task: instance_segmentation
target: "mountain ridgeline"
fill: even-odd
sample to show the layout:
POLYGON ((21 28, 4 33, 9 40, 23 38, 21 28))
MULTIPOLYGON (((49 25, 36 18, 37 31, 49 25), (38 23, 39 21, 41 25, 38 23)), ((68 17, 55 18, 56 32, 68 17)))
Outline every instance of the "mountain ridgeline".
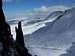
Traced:
POLYGON ((75 25, 74 27, 75 23, 75 8, 70 8, 72 9, 65 10, 64 13, 60 14, 53 22, 50 22, 46 23, 46 26, 39 29, 33 33, 29 35, 25 36, 26 38, 25 39, 27 42, 29 46, 30 44, 33 45, 33 44, 36 45, 41 45, 39 44, 43 45, 47 44, 49 46, 55 46, 55 45, 59 46, 60 43, 63 47, 63 43, 64 45, 67 44, 68 44, 75 40, 74 36, 75 36, 74 32, 75 34, 75 25), (35 40, 35 41, 31 41, 31 40, 35 40), (41 43, 44 42, 46 43, 41 43), (62 44, 61 42, 62 40, 62 44), (72 33, 72 34, 71 35, 71 33, 72 33), (38 40, 36 40, 36 39, 37 39, 38 40), (65 40, 67 41, 64 41, 65 40), (38 43, 38 41, 39 41, 39 42, 38 43))
MULTIPOLYGON (((75 54, 75 8, 73 8, 63 11, 56 11, 51 14, 50 14, 42 21, 43 20, 34 21, 36 20, 28 21, 27 25, 28 24, 33 24, 38 22, 42 22, 41 21, 44 22, 44 21, 49 19, 51 16, 51 18, 56 17, 52 22, 48 22, 44 23, 46 26, 41 28, 29 35, 25 35, 25 40, 24 38, 21 25, 21 22, 18 23, 18 26, 19 27, 15 27, 16 36, 16 40, 13 39, 13 35, 11 33, 10 25, 6 22, 2 7, 2 0, 0 0, 0 56, 31 56, 35 54, 35 56, 38 56, 36 55, 40 56, 39 54, 42 52, 41 56, 44 56, 44 53, 46 53, 46 48, 48 48, 48 49, 52 47, 56 49, 61 49, 59 48, 64 49, 66 49, 71 43, 72 45, 69 50, 66 51, 66 53, 59 55, 62 56, 74 56, 75 54), (29 48, 35 48, 33 49, 32 49, 31 54, 32 52, 32 55, 29 53, 27 47, 26 49, 26 44, 24 43, 27 43, 28 47, 29 48), (37 47, 38 48, 40 47, 45 49, 45 52, 41 51, 39 51, 40 49, 37 51, 37 47), (66 48, 63 48, 64 47, 66 48)), ((12 24, 13 24, 14 21, 14 24, 17 24, 16 22, 18 22, 17 20, 13 20, 13 21, 8 22, 12 24)), ((48 56, 48 53, 47 54, 48 56)))
MULTIPOLYGON (((28 46, 29 46, 33 47, 31 46, 35 47, 39 46, 37 47, 51 47, 65 49, 68 47, 71 47, 69 46, 73 43, 71 42, 75 42, 75 7, 73 7, 73 8, 65 10, 63 14, 62 12, 54 21, 46 23, 46 26, 39 29, 33 33, 26 36, 26 34, 25 37, 26 37, 25 40, 27 42, 28 46)), ((42 50, 42 56, 43 56, 44 52, 42 50)), ((68 56, 68 54, 66 55, 64 56, 68 56)), ((73 52, 75 53, 74 50, 73 52)), ((74 55, 69 55, 72 56, 74 55)), ((68 53, 70 54, 72 53, 68 53)), ((39 51, 38 52, 39 54, 39 51)))
POLYGON ((15 28, 16 32, 16 40, 13 40, 13 34, 12 36, 9 24, 5 21, 5 18, 2 7, 2 0, 0 0, 0 56, 32 56, 32 55, 28 53, 28 50, 25 46, 24 41, 23 37, 24 39, 23 34, 21 27, 21 22, 18 23, 18 29, 17 27, 15 28))

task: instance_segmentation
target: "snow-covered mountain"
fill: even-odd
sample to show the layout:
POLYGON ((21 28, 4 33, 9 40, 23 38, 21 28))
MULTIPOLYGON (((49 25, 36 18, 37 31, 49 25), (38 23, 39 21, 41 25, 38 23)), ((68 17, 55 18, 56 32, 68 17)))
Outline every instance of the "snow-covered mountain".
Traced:
POLYGON ((40 13, 37 13, 34 15, 27 17, 20 17, 23 19, 18 18, 20 19, 16 18, 18 19, 9 20, 8 22, 11 26, 12 33, 14 36, 14 40, 15 38, 15 26, 17 26, 18 21, 22 21, 22 29, 25 36, 25 41, 26 45, 32 54, 35 54, 39 56, 57 56, 66 51, 64 50, 70 47, 72 42, 75 41, 75 15, 74 17, 75 12, 75 8, 73 6, 73 8, 61 10, 53 10, 52 12, 48 12, 42 13, 44 12, 40 13))
MULTIPOLYGON (((17 26, 17 24, 20 20, 22 22, 22 26, 24 35, 29 34, 31 34, 37 30, 45 26, 46 26, 45 23, 50 22, 51 22, 56 19, 59 15, 63 14, 63 10, 58 11, 60 10, 55 7, 57 9, 52 11, 54 12, 46 12, 34 13, 33 15, 27 16, 19 16, 13 17, 13 20, 11 17, 11 20, 8 20, 9 25, 10 23, 12 33, 14 37, 15 40, 15 26, 17 26), (37 17, 37 15, 38 15, 38 16, 37 17)), ((53 8, 53 7, 52 6, 52 8, 53 8)), ((58 8, 59 8, 59 7, 58 6, 58 8)))
MULTIPOLYGON (((75 42, 75 15, 74 17, 75 13, 75 8, 70 8, 72 9, 65 10, 63 14, 59 15, 56 19, 51 22, 48 22, 46 26, 42 28, 41 28, 33 33, 29 35, 25 36, 25 40, 26 40, 28 46, 35 46, 35 47, 39 46, 43 47, 41 46, 45 47, 49 47, 60 48, 65 50, 66 48, 70 47, 71 44, 74 40, 75 42)), ((42 55, 43 56, 44 52, 42 55)))

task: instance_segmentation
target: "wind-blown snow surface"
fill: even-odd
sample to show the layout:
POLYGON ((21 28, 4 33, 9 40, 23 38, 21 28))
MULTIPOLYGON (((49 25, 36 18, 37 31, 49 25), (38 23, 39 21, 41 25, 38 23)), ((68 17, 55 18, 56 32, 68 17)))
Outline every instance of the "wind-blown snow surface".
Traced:
MULTIPOLYGON (((22 25, 23 29, 22 29, 25 36, 25 39, 26 47, 28 47, 30 53, 34 55, 37 54, 35 55, 42 56, 58 56, 62 53, 64 53, 66 49, 70 47, 72 42, 75 41, 75 8, 70 8, 72 9, 62 10, 63 11, 59 10, 58 11, 56 10, 46 15, 45 17, 43 16, 44 19, 40 18, 40 20, 38 17, 34 19, 35 18, 31 18, 29 21, 29 17, 27 20, 26 18, 21 20, 22 21, 22 25)), ((12 35, 13 34, 15 34, 15 26, 17 26, 17 22, 16 21, 18 20, 11 20, 15 22, 8 21, 10 22, 7 23, 11 24, 12 35)), ((14 36, 15 38, 15 35, 14 36)))
POLYGON ((67 52, 59 56, 75 56, 75 42, 73 42, 71 47, 65 51, 67 52))

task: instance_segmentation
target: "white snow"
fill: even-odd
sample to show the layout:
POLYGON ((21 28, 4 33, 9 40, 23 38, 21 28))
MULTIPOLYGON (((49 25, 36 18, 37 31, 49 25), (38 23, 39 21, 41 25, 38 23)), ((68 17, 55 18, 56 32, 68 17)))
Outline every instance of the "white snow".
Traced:
MULTIPOLYGON (((22 18, 23 21, 22 21, 22 30, 23 30, 23 33, 24 35, 31 34, 41 28, 46 27, 46 23, 48 23, 48 22, 53 22, 59 15, 58 16, 52 17, 46 20, 43 20, 39 22, 33 23, 33 24, 24 25, 29 22, 33 20, 32 17, 30 21, 28 17, 22 18), (24 19, 26 19, 24 20, 24 19), (28 19, 27 18, 28 18, 28 19)), ((37 46, 37 47, 35 46, 35 47, 31 47, 32 45, 29 47, 28 48, 30 53, 34 55, 38 55, 38 56, 59 56, 61 53, 65 53, 65 48, 62 48, 62 49, 56 48, 54 47, 54 49, 51 48, 47 48, 47 46, 45 46, 45 48, 41 48, 37 46), (59 49, 59 50, 58 49, 59 49), (36 50, 36 51, 35 51, 36 50)), ((48 7, 42 6, 42 9, 45 9, 44 11, 46 12, 47 10, 51 10, 53 13, 54 11, 64 11, 65 9, 68 9, 68 7, 60 6, 58 7, 58 6, 53 6, 53 7, 46 8, 48 7)), ((17 24, 12 24, 12 25, 10 25, 11 26, 11 32, 13 34, 14 39, 16 39, 16 34, 15 34, 15 26, 17 26, 17 24)), ((17 17, 15 20, 19 20, 20 22, 21 18, 18 19, 17 17)), ((35 19, 36 21, 37 19, 35 19)), ((68 48, 66 47, 66 49, 68 48)), ((41 10, 41 9, 38 9, 41 10)), ((50 47, 52 47, 50 46, 50 47)), ((42 19, 42 18, 41 18, 42 19)), ((62 35, 63 36, 63 35, 62 35)), ((59 36, 58 36, 59 37, 59 36)), ((46 38, 45 39, 46 39, 46 38)), ((40 42, 39 42, 40 43, 40 42)), ((45 42, 44 42, 45 43, 45 42)), ((27 43, 26 43, 27 44, 27 43)))

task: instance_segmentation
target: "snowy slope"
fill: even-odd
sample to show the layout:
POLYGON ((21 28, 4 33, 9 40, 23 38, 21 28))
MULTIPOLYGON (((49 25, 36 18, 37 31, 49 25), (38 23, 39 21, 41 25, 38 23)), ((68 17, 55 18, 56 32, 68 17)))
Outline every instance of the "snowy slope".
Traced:
MULTIPOLYGON (((22 21, 22 29, 25 36, 25 38, 26 48, 27 46, 30 51, 30 53, 34 54, 38 54, 38 56, 43 56, 44 53, 44 56, 50 56, 48 55, 53 56, 57 56, 61 53, 65 52, 64 50, 65 49, 64 46, 65 48, 66 44, 68 44, 66 48, 67 48, 74 39, 74 33, 75 33, 73 29, 74 29, 74 23, 71 22, 74 21, 74 8, 72 9, 66 10, 66 12, 64 8, 63 10, 63 7, 57 9, 57 8, 56 6, 52 12, 48 12, 42 13, 44 12, 40 13, 36 13, 36 14, 29 17, 24 17, 16 18, 16 19, 14 18, 13 20, 9 20, 8 23, 10 24, 12 33, 15 40, 15 26, 17 26, 18 21, 22 21), (69 28, 71 24, 71 28, 69 30, 69 28), (72 16, 73 18, 71 21, 72 16), (63 49, 62 51, 61 49, 63 48, 63 49), (65 40, 67 41, 64 41, 65 40)), ((52 10, 51 8, 50 10, 52 10)))
MULTIPOLYGON (((28 46, 30 46, 34 47, 35 45, 35 47, 39 46, 44 47, 49 47, 60 48, 65 50, 66 48, 70 47, 71 44, 74 40, 75 42, 75 8, 70 8, 72 9, 69 9, 65 11, 64 12, 63 14, 58 16, 55 20, 52 21, 54 22, 47 23, 47 26, 46 26, 42 28, 41 28, 33 33, 29 35, 25 36, 25 41, 26 41, 28 46)), ((44 52, 43 54, 40 56, 43 56, 44 52)))
MULTIPOLYGON (((55 41, 57 41, 58 42, 57 45, 59 45, 59 43, 61 43, 61 41, 63 41, 61 45, 65 43, 64 38, 65 38, 65 40, 69 39, 68 41, 66 41, 66 44, 69 44, 69 41, 71 42, 72 41, 72 37, 74 37, 72 34, 74 33, 74 23, 73 22, 75 19, 74 13, 75 13, 74 8, 70 9, 64 12, 63 15, 59 15, 59 17, 56 18, 56 20, 53 21, 52 23, 50 22, 50 23, 47 23, 47 26, 46 27, 44 27, 38 30, 39 30, 28 36, 27 35, 25 39, 28 40, 29 46, 30 44, 36 44, 36 45, 38 44, 39 45, 41 42, 42 44, 46 44, 47 45, 47 43, 48 43, 48 45, 51 43, 51 47, 52 45, 55 46, 56 44, 55 41), (32 41, 29 40, 31 39, 32 41), (44 41, 46 42, 44 43, 44 41), (49 41, 50 43, 48 43, 49 41), (53 44, 54 42, 55 44, 53 44), (36 39, 38 39, 36 40, 36 39), (39 39, 41 39, 39 40, 39 39), (71 34, 71 35, 70 35, 71 34), (71 35, 72 35, 72 36, 71 35), (63 37, 62 37, 63 36, 63 37), (71 37, 71 38, 70 37, 71 37), (27 39, 26 39, 27 38, 27 39), (47 42, 46 41, 47 41, 47 42), (43 43, 42 43, 43 42, 43 43), (63 43, 64 42, 64 43, 63 43)), ((74 38, 73 38, 74 39, 74 38)))
POLYGON ((40 16, 40 14, 37 14, 41 17, 41 16, 42 15, 42 16, 43 18, 36 17, 34 18, 33 18, 35 15, 31 17, 30 15, 30 17, 26 17, 22 16, 23 17, 17 17, 13 19, 9 20, 8 19, 8 24, 10 24, 12 33, 14 37, 15 40, 15 26, 17 26, 18 22, 21 21, 22 22, 22 26, 24 35, 31 34, 37 30, 41 28, 46 26, 46 23, 54 21, 59 15, 63 14, 63 11, 54 11, 52 12, 47 14, 47 12, 45 16, 44 15, 44 14, 41 14, 40 16))

